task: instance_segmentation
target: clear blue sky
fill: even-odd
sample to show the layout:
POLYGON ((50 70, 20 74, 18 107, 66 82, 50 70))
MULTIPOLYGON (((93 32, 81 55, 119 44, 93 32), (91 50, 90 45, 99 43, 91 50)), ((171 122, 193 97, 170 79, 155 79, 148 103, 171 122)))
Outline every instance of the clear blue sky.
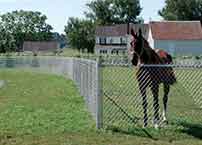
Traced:
MULTIPOLYGON (((47 22, 53 26, 55 31, 62 33, 64 29, 64 26, 66 23, 69 17, 73 16, 78 17, 84 17, 83 12, 87 9, 85 5, 86 3, 90 1, 91 0, 0 0, 0 14, 2 14, 6 12, 10 12, 14 10, 21 10, 19 9, 27 10, 40 11, 48 17, 48 18, 47 22)), ((143 8, 141 15, 145 20, 147 23, 150 19, 153 20, 158 20, 162 19, 158 16, 157 11, 160 9, 164 6, 164 1, 166 0, 140 0, 141 4, 143 8)))

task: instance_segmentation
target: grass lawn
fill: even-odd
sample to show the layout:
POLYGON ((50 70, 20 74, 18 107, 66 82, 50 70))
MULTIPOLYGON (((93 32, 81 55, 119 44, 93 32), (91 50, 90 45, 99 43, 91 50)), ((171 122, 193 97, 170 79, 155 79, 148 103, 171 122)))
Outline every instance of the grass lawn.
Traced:
MULTIPOLYGON (((6 84, 0 90, 0 144, 5 145, 137 145, 182 145, 187 144, 200 145, 202 142, 199 138, 189 135, 186 131, 184 137, 178 139, 175 132, 168 132, 174 134, 168 138, 155 138, 145 137, 121 132, 111 131, 103 131, 105 130, 97 131, 95 128, 95 124, 88 112, 85 106, 83 98, 79 94, 73 82, 58 76, 45 74, 27 72, 20 70, 14 70, 2 69, 0 72, 0 80, 5 80, 6 84)), ((154 131, 159 133, 160 131, 154 131)))
MULTIPOLYGON (((147 137, 150 136, 159 138, 167 140, 191 139, 195 138, 202 139, 202 69, 182 68, 176 68, 175 72, 177 79, 177 83, 171 87, 169 98, 168 107, 168 117, 169 123, 168 125, 162 124, 163 127, 158 132, 152 128, 147 129, 148 132, 144 132, 141 128, 143 124, 143 115, 142 100, 141 95, 139 91, 138 83, 136 79, 136 69, 132 68, 122 67, 106 67, 102 70, 103 74, 104 110, 104 124, 106 128, 109 128, 115 131, 120 132, 147 137), (137 122, 133 122, 137 120, 137 122), (121 111, 124 110, 125 112, 121 111), (127 114, 126 116, 125 111, 127 114)), ((149 122, 151 127, 153 124, 153 98, 150 89, 147 90, 148 108, 149 122)), ((162 99, 163 93, 163 88, 161 85, 160 90, 160 95, 159 99, 161 114, 163 107, 163 103, 162 99)))

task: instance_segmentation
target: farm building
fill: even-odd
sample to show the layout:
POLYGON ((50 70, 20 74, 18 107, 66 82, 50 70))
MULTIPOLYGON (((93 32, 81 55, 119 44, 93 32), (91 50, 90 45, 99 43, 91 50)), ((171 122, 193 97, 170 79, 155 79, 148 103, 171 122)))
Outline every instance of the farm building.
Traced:
POLYGON ((167 21, 163 22, 150 22, 149 25, 150 29, 149 30, 149 35, 148 40, 152 48, 158 48, 163 49, 167 51, 173 55, 197 55, 202 54, 202 30, 200 21, 167 21))
POLYGON ((23 45, 23 51, 39 52, 51 52, 55 51, 59 48, 59 44, 55 41, 25 41, 23 45))
POLYGON ((143 31, 143 34, 147 39, 148 35, 148 25, 146 24, 129 24, 131 25, 123 24, 119 24, 121 25, 107 26, 100 26, 96 28, 96 41, 95 50, 96 54, 126 54, 128 49, 128 42, 130 31, 131 27, 132 28, 136 31, 138 31, 140 27, 143 31))
POLYGON ((130 46, 130 29, 133 28, 137 33, 140 27, 143 33, 143 35, 153 49, 156 48, 163 49, 169 52, 170 54, 178 56, 179 55, 183 56, 192 55, 202 55, 202 29, 200 21, 162 21, 160 22, 151 22, 148 24, 131 24, 129 25, 125 24, 110 26, 101 26, 96 28, 96 41, 95 50, 96 54, 126 54, 126 53, 130 46))

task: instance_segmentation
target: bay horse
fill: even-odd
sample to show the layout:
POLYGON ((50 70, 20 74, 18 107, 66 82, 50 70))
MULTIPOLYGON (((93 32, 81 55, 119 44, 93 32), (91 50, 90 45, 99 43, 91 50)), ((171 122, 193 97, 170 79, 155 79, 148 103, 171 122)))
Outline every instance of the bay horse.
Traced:
POLYGON ((148 87, 150 87, 153 97, 154 120, 154 127, 158 129, 160 121, 159 112, 159 96, 158 98, 159 92, 159 86, 162 82, 164 88, 163 105, 163 122, 167 122, 167 108, 168 96, 170 89, 170 85, 172 85, 176 82, 176 78, 173 69, 171 66, 172 62, 173 64, 172 57, 172 56, 165 51, 163 50, 156 49, 152 49, 146 39, 142 36, 142 32, 140 28, 139 31, 139 35, 135 33, 133 29, 131 29, 132 40, 130 44, 131 45, 132 63, 134 66, 138 66, 138 70, 136 74, 136 77, 138 82, 139 88, 142 98, 142 103, 144 115, 143 119, 144 121, 144 127, 147 127, 148 123, 148 118, 147 109, 148 105, 147 100, 147 96, 146 92, 148 87))

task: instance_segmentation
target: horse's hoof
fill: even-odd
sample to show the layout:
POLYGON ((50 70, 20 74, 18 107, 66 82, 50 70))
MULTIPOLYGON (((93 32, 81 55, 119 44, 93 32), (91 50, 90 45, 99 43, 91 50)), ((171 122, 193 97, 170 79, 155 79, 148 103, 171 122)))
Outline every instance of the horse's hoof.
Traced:
POLYGON ((157 129, 159 129, 159 124, 154 124, 154 128, 157 129))

